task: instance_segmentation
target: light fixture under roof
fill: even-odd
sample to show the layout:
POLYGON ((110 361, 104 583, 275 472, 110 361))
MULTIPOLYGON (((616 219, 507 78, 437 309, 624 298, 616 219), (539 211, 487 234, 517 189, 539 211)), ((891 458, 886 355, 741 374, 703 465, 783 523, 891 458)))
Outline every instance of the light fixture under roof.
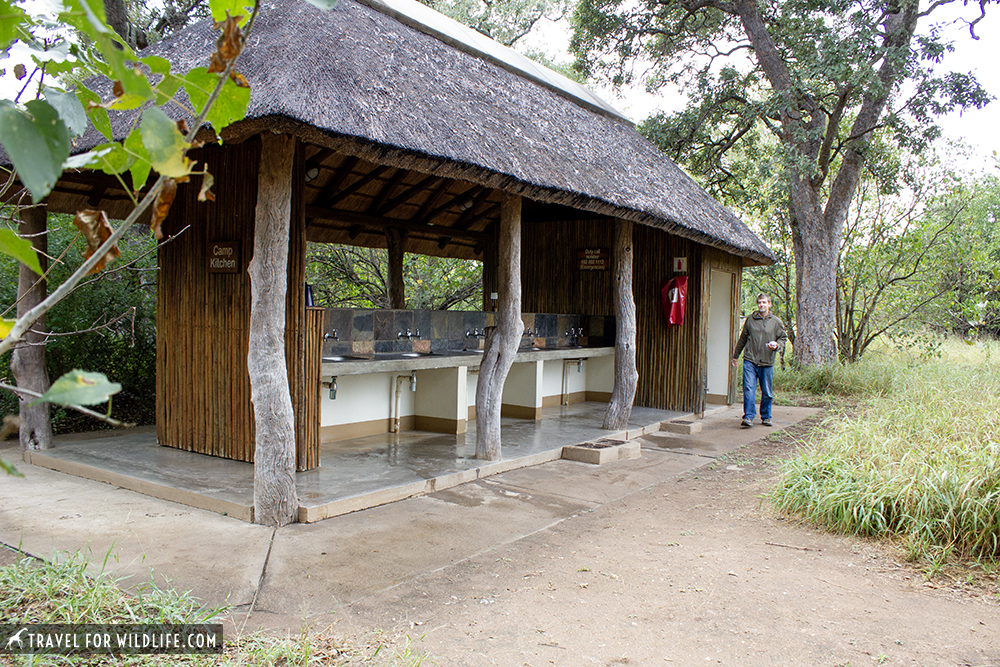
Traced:
POLYGON ((307 183, 315 180, 319 175, 320 171, 319 167, 314 166, 305 172, 305 180, 307 183))

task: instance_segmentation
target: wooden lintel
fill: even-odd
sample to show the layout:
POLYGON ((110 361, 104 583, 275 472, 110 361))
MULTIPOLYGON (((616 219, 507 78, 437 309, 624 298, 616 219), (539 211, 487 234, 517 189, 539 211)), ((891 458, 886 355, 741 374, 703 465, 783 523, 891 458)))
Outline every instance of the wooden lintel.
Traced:
POLYGON ((406 220, 380 217, 345 211, 336 211, 322 207, 310 206, 306 209, 307 218, 314 220, 326 220, 375 229, 381 232, 387 227, 389 227, 439 238, 443 236, 469 239, 482 242, 486 242, 492 239, 492 234, 468 230, 453 230, 449 227, 430 225, 406 220))
POLYGON ((353 240, 357 238, 361 233, 363 231, 363 227, 359 225, 354 225, 349 228, 348 233, 349 239, 353 240))

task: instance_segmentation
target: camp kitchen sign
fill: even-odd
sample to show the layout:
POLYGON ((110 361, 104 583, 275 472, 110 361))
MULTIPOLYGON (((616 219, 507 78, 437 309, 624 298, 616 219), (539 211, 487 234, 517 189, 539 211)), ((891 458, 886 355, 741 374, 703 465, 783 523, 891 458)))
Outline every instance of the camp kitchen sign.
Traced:
POLYGON ((610 265, 610 254, 608 249, 602 248, 588 249, 578 249, 578 270, 608 270, 610 265))
POLYGON ((211 273, 240 273, 240 261, 239 242, 232 241, 209 242, 207 258, 208 264, 208 271, 211 273))

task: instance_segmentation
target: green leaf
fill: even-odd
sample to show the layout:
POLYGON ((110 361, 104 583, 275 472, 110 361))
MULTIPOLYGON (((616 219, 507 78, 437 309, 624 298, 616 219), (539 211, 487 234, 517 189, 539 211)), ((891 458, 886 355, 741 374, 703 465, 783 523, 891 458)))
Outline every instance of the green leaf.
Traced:
POLYGON ((185 176, 190 172, 189 164, 185 159, 185 153, 188 146, 173 120, 169 118, 163 110, 157 107, 153 107, 144 111, 140 127, 142 142, 149 155, 149 160, 152 165, 159 173, 174 178, 185 176))
POLYGON ((44 92, 45 100, 55 108, 72 136, 80 136, 85 132, 88 126, 87 114, 75 93, 58 91, 52 88, 46 87, 44 92))
MULTIPOLYGON (((223 87, 222 91, 210 110, 206 120, 212 126, 216 133, 221 133, 222 129, 229 125, 245 118, 250 99, 250 89, 237 86, 232 80, 228 79, 223 87)), ((206 68, 195 68, 187 73, 186 77, 185 89, 194 108, 200 113, 218 82, 219 74, 209 73, 206 68)))
POLYGON ((27 21, 27 15, 23 10, 7 0, 0 0, 0 50, 6 49, 13 40, 17 38, 17 29, 19 24, 27 21))
POLYGON ((88 152, 69 157, 63 164, 63 170, 93 168, 103 164, 103 159, 114 150, 112 148, 105 145, 88 152))
POLYGON ((39 276, 43 273, 36 253, 30 241, 19 236, 11 230, 0 228, 0 252, 16 259, 27 266, 39 276))
POLYGON ((149 176, 151 170, 151 166, 148 153, 142 142, 141 132, 135 129, 128 137, 125 142, 125 148, 137 158, 133 164, 130 170, 133 186, 133 190, 137 192, 141 190, 149 176))
POLYGON ((122 173, 129 169, 135 160, 135 157, 129 154, 127 150, 119 142, 109 142, 96 147, 94 151, 99 151, 103 153, 98 162, 103 172, 109 175, 113 175, 122 173))
POLYGON ((2 470, 8 475, 18 477, 23 477, 24 475, 17 470, 13 465, 0 458, 0 470, 2 470))
POLYGON ((94 92, 82 86, 76 93, 84 109, 86 109, 89 117, 94 126, 108 139, 112 139, 112 132, 108 113, 105 108, 98 106, 101 102, 101 98, 94 92))
POLYGON ((147 65, 152 73, 164 76, 169 75, 171 68, 170 62, 165 58, 157 56, 148 56, 140 59, 141 62, 147 65))
POLYGON ((48 195, 62 172, 62 165, 69 154, 69 132, 54 108, 43 100, 33 100, 25 105, 28 113, 24 113, 9 101, 0 100, 0 142, 5 148, 25 186, 32 194, 33 203, 38 203, 48 195))
POLYGON ((247 0, 209 0, 212 17, 216 22, 225 20, 227 9, 231 16, 243 15, 243 19, 240 21, 240 25, 244 25, 249 19, 252 12, 254 3, 247 0))
POLYGON ((121 391, 121 384, 109 382, 106 376, 102 373, 88 372, 76 369, 57 379, 45 393, 30 405, 47 402, 62 405, 93 405, 107 402, 111 396, 121 391))

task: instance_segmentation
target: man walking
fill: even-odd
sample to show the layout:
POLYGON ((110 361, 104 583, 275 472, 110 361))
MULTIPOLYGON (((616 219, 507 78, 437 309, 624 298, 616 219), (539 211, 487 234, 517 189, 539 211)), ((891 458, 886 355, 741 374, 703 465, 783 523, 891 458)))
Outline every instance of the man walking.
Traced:
POLYGON ((755 414, 756 386, 759 380, 761 388, 761 402, 760 407, 761 423, 765 426, 771 426, 772 385, 774 360, 777 350, 784 347, 787 337, 781 320, 770 312, 771 301, 768 295, 762 293, 757 296, 758 310, 745 320, 744 325, 733 355, 732 365, 736 368, 740 352, 744 354, 743 380, 744 414, 741 426, 747 428, 752 427, 755 414))

